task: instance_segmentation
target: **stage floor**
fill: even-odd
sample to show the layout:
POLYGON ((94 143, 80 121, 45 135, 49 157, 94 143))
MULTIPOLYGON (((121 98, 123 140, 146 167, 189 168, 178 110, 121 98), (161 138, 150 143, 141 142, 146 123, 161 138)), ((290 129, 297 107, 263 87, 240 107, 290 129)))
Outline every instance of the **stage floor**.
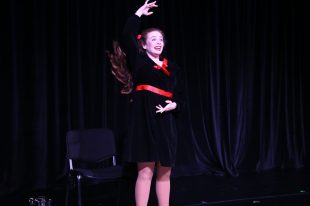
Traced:
MULTIPOLYGON (((310 201, 310 171, 305 169, 300 170, 272 171, 262 173, 244 174, 237 177, 233 177, 209 175, 204 175, 181 177, 173 177, 171 181, 171 206, 187 206, 210 205, 219 205, 223 206, 234 205, 238 206, 257 205, 279 206, 287 205, 302 206, 309 205, 310 201)), ((65 183, 58 183, 54 186, 47 189, 34 191, 27 194, 18 194, 7 197, 1 201, 1 206, 5 200, 9 206, 28 206, 28 199, 31 197, 45 196, 53 201, 51 206, 60 206, 65 205, 65 183)), ((110 198, 115 192, 108 186, 97 185, 84 191, 88 199, 85 206, 102 206, 104 205, 111 206, 115 205, 110 198)), ((125 178, 122 184, 120 206, 129 206, 134 205, 134 178, 125 178)), ((150 199, 150 206, 157 205, 155 192, 153 183, 150 199)), ((76 204, 72 202, 70 206, 76 204)))

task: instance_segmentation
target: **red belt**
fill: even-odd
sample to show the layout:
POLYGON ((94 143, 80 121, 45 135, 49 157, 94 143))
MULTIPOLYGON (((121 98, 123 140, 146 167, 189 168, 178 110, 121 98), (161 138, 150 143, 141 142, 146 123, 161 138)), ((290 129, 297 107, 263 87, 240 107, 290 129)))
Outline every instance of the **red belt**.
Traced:
POLYGON ((150 91, 157 94, 170 98, 174 97, 173 96, 173 93, 169 92, 163 90, 150 85, 138 85, 136 88, 137 91, 146 90, 150 91))

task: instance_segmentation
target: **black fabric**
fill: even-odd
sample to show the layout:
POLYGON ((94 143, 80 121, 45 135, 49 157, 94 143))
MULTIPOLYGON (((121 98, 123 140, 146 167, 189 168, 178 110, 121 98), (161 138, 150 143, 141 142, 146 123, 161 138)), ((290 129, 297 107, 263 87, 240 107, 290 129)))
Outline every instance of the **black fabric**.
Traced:
POLYGON ((67 149, 69 158, 75 160, 79 160, 87 162, 98 162, 106 159, 112 156, 116 156, 117 152, 116 151, 115 138, 113 133, 111 130, 104 128, 95 128, 97 129, 74 130, 68 131, 67 136, 67 149))
MULTIPOLYGON (((161 105, 166 105, 165 100, 171 99, 147 90, 138 91, 136 90, 132 92, 129 104, 130 115, 128 125, 128 132, 125 138, 124 151, 123 157, 124 161, 133 162, 159 162, 164 166, 174 166, 176 159, 177 135, 175 121, 175 119, 172 112, 160 113, 156 113, 156 106, 161 105)), ((141 19, 138 16, 134 15, 129 17, 124 27, 123 35, 124 37, 123 43, 126 54, 128 58, 128 65, 131 70, 133 78, 134 86, 141 85, 150 85, 168 92, 175 93, 178 89, 176 84, 177 78, 176 73, 177 67, 168 61, 168 65, 167 69, 171 76, 166 75, 162 70, 153 68, 157 65, 153 60, 149 58, 145 52, 141 53, 138 48, 136 36, 137 37, 141 19)), ((173 97, 172 100, 178 103, 173 97)))
MULTIPOLYGON (((178 114, 177 123, 178 140, 176 164, 172 171, 175 176, 206 173, 236 176, 248 172, 259 172, 274 169, 284 170, 309 167, 309 88, 308 64, 309 60, 307 55, 309 34, 306 29, 309 16, 308 8, 305 1, 255 0, 250 1, 238 0, 181 1, 177 0, 158 0, 159 7, 154 9, 154 14, 143 19, 141 29, 148 27, 160 27, 165 33, 167 42, 164 54, 170 62, 176 62, 184 72, 183 82, 186 104, 178 114)), ((122 152, 124 137, 127 132, 129 102, 130 97, 119 94, 120 86, 111 73, 109 62, 105 54, 105 50, 111 50, 113 40, 120 40, 123 27, 128 16, 132 15, 142 2, 137 0, 130 1, 116 0, 111 1, 93 0, 9 0, 6 5, 1 7, 0 70, 0 125, 1 129, 0 148, 0 194, 4 195, 19 192, 27 192, 38 188, 47 187, 64 177, 66 164, 66 131, 73 129, 98 128, 111 128, 117 138, 117 149, 122 152)))

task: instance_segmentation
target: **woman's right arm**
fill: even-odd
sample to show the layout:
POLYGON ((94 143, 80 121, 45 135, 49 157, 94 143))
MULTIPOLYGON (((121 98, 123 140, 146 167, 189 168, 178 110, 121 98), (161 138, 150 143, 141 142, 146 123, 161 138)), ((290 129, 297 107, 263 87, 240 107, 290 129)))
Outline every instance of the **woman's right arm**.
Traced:
POLYGON ((129 57, 129 61, 134 61, 137 53, 138 52, 137 43, 137 37, 140 27, 141 21, 140 17, 144 15, 148 16, 154 13, 150 11, 149 10, 154 7, 158 7, 158 5, 156 5, 156 1, 149 3, 147 2, 150 0, 146 0, 144 4, 135 12, 135 15, 133 15, 128 18, 123 30, 123 45, 126 53, 129 57))
POLYGON ((137 50, 138 52, 137 45, 137 35, 140 27, 141 21, 139 17, 135 15, 133 15, 128 18, 123 30, 122 45, 124 47, 127 57, 129 57, 129 60, 133 60, 133 57, 136 56, 137 50))

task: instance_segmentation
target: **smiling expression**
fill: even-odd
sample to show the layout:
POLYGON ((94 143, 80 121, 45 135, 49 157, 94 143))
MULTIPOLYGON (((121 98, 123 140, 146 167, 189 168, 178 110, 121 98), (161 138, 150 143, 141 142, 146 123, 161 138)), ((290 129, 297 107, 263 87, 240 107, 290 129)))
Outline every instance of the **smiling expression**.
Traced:
POLYGON ((149 55, 154 56, 152 57, 158 58, 161 54, 163 50, 164 46, 164 39, 162 34, 158 31, 152 31, 147 34, 147 36, 145 44, 144 43, 143 47, 149 55))

